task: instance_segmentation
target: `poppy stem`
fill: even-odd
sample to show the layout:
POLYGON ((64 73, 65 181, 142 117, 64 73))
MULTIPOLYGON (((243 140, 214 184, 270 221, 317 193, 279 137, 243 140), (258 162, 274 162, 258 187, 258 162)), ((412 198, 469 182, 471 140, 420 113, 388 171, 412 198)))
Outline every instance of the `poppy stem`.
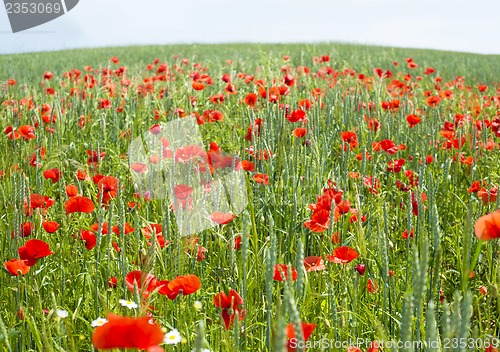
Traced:
POLYGON ((474 256, 470 265, 469 271, 471 271, 472 272, 477 264, 479 257, 484 241, 479 241, 477 246, 476 249, 474 256))

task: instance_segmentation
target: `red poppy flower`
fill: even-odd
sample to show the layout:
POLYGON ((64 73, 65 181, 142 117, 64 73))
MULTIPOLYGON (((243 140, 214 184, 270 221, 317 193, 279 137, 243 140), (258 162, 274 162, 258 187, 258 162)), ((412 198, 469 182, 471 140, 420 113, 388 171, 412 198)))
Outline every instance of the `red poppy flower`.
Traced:
POLYGON ((115 250, 117 253, 121 252, 121 248, 118 245, 116 241, 112 241, 112 245, 115 250))
MULTIPOLYGON (((288 279, 288 273, 289 267, 285 264, 276 264, 274 267, 274 274, 273 279, 281 282, 288 279)), ((292 282, 296 280, 298 276, 298 273, 295 268, 291 267, 292 278, 292 282)))
MULTIPOLYGON (((124 234, 128 234, 134 232, 135 230, 130 224, 126 222, 124 226, 124 234)), ((118 225, 114 225, 112 228, 112 232, 116 234, 116 235, 120 235, 120 230, 121 230, 119 226, 118 225)))
POLYGON ((110 100, 106 99, 99 98, 98 100, 98 104, 97 108, 100 109, 108 109, 112 107, 112 104, 110 100))
POLYGON ((161 126, 158 124, 154 124, 149 130, 152 135, 159 135, 161 132, 161 126))
POLYGON ((223 74, 221 78, 222 81, 226 83, 230 83, 232 80, 231 81, 231 77, 230 75, 226 73, 227 74, 223 74))
POLYGON ((156 154, 154 154, 149 157, 149 162, 154 165, 158 164, 158 161, 160 161, 160 157, 156 154))
POLYGON ((338 230, 337 232, 333 232, 332 235, 331 239, 332 243, 339 244, 341 243, 340 233, 338 230))
POLYGON ((96 246, 96 238, 95 233, 89 230, 81 230, 80 235, 80 239, 84 241, 86 249, 91 250, 96 246))
POLYGON ((4 262, 5 269, 13 276, 24 275, 28 273, 31 267, 27 265, 24 260, 13 259, 9 259, 11 260, 4 262))
POLYGON ((388 162, 387 171, 396 173, 400 172, 405 163, 405 159, 402 158, 402 159, 393 160, 388 162))
POLYGON ((18 131, 21 138, 25 140, 28 140, 36 138, 35 132, 35 128, 34 126, 26 125, 22 125, 24 126, 20 126, 17 130, 18 131))
POLYGON ((440 93, 440 97, 447 98, 445 99, 449 99, 453 98, 453 93, 452 91, 447 89, 440 93))
POLYGON ((147 239, 150 239, 152 235, 153 231, 155 235, 161 234, 162 232, 162 225, 160 224, 153 223, 140 229, 142 233, 147 239))
POLYGON ((107 283, 108 281, 108 287, 112 288, 116 288, 117 286, 118 281, 116 277, 109 277, 107 283))
MULTIPOLYGON (((241 248, 241 246, 242 236, 240 235, 234 238, 233 246, 234 250, 240 250, 241 248)), ((230 244, 228 244, 228 250, 230 250, 230 244)))
POLYGON ((48 256, 54 254, 49 248, 49 244, 41 240, 35 239, 31 239, 26 242, 25 245, 19 248, 18 251, 20 259, 25 261, 26 265, 31 266, 35 266, 37 259, 43 258, 48 256))
POLYGON ((305 258, 304 259, 304 265, 307 273, 308 272, 321 271, 326 269, 326 267, 323 260, 321 256, 309 256, 305 258))
POLYGON ((366 216, 362 214, 358 219, 358 213, 357 209, 353 208, 352 207, 349 211, 350 214, 352 214, 350 218, 349 219, 349 223, 354 223, 358 221, 365 222, 366 220, 366 216))
POLYGON ((215 212, 210 215, 212 221, 218 224, 222 225, 227 224, 232 221, 235 217, 234 215, 230 213, 215 212))
MULTIPOLYGON (((221 104, 225 101, 225 97, 224 94, 220 93, 217 93, 209 98, 210 101, 215 104, 221 104)), ((205 115, 204 113, 203 119, 208 118, 209 118, 209 112, 214 110, 206 110, 207 114, 205 115)), ((228 85, 229 89, 233 88, 231 86, 231 85, 228 85)), ((234 94, 232 92, 226 91, 227 92, 230 94, 234 94)), ((208 122, 212 122, 214 121, 210 121, 208 122)))
MULTIPOLYGON (((398 150, 398 148, 393 141, 389 139, 385 139, 378 143, 377 142, 378 147, 383 150, 389 154, 393 154, 397 152, 398 150)), ((375 146, 374 150, 378 150, 376 148, 377 146, 375 146)))
POLYGON ((268 176, 267 174, 257 173, 258 174, 254 174, 253 179, 258 183, 264 184, 265 185, 269 185, 269 181, 268 176))
POLYGON ((93 333, 92 338, 92 344, 97 349, 132 348, 144 350, 154 348, 156 352, 163 350, 158 345, 162 343, 164 338, 164 334, 159 326, 155 323, 151 323, 151 317, 122 317, 112 314, 108 314, 106 323, 96 328, 93 333))
POLYGON ((237 94, 237 90, 235 85, 231 83, 228 83, 224 90, 226 93, 231 94, 237 94))
POLYGON ((73 197, 77 195, 78 193, 78 187, 74 185, 67 185, 65 189, 66 189, 66 193, 68 197, 73 197))
POLYGON ((345 246, 342 246, 335 248, 332 254, 327 256, 327 258, 330 262, 339 263, 348 263, 355 259, 359 256, 357 252, 353 249, 349 247, 345 246))
POLYGON ((378 194, 378 190, 380 187, 380 181, 372 175, 370 176, 364 176, 363 179, 363 184, 368 187, 369 187, 371 195, 372 194, 378 194))
POLYGON ((148 273, 144 273, 140 270, 136 270, 128 273, 125 278, 125 282, 128 289, 132 292, 134 292, 134 282, 137 287, 139 292, 143 297, 147 298, 151 292, 157 288, 158 281, 154 275, 148 273))
POLYGON ((440 102, 441 101, 441 97, 437 96, 428 96, 426 100, 427 105, 432 108, 436 107, 440 102))
POLYGON ((349 201, 344 199, 345 200, 341 200, 335 208, 335 212, 337 215, 337 213, 341 215, 344 214, 348 213, 351 208, 351 204, 349 201))
POLYGON ((157 287, 160 287, 158 293, 165 295, 170 299, 174 300, 179 294, 188 295, 192 294, 199 290, 202 285, 200 279, 195 275, 187 275, 185 276, 179 276, 170 282, 166 280, 160 281, 157 283, 157 287))
MULTIPOLYGON (((33 223, 28 221, 21 224, 20 229, 17 235, 20 237, 29 237, 34 229, 34 225, 33 223)), ((14 232, 11 233, 12 237, 14 237, 14 232)))
POLYGON ((233 322, 236 316, 237 312, 241 321, 245 315, 244 302, 241 297, 235 290, 231 289, 228 296, 224 291, 215 295, 214 299, 214 303, 215 307, 222 309, 221 313, 225 328, 228 330, 230 326, 233 322))
POLYGON ((488 203, 492 203, 496 202, 498 193, 498 189, 497 187, 493 187, 489 190, 485 189, 487 188, 482 187, 477 193, 478 196, 481 200, 484 205, 487 205, 488 203))
POLYGON ((197 145, 190 145, 182 148, 178 148, 176 151, 175 156, 175 162, 179 162, 186 163, 194 159, 201 158, 204 160, 206 159, 206 153, 203 148, 197 145))
POLYGON ((272 103, 276 103, 279 101, 280 97, 282 94, 280 88, 275 86, 273 86, 268 89, 267 94, 268 100, 272 103))
MULTIPOLYGON (((101 233, 104 234, 108 234, 108 225, 106 221, 104 221, 101 226, 101 233)), ((90 224, 90 228, 94 231, 97 232, 99 229, 99 223, 95 223, 91 225, 90 224)))
POLYGON ((204 121, 211 123, 218 121, 223 121, 224 117, 223 113, 217 110, 207 110, 205 111, 204 111, 202 116, 203 116, 204 121))
MULTIPOLYGON (((471 166, 472 165, 474 161, 474 157, 473 156, 465 157, 463 153, 459 153, 460 161, 461 164, 467 165, 471 166)), ((457 156, 456 154, 453 158, 454 161, 457 161, 457 156)))
POLYGON ((90 165, 95 165, 102 161, 106 154, 107 153, 93 150, 87 150, 88 157, 87 164, 90 165))
POLYGON ((413 238, 414 236, 414 229, 412 228, 409 234, 407 229, 406 229, 403 231, 402 236, 403 239, 408 239, 408 237, 413 238))
MULTIPOLYGON (((157 235, 156 238, 156 240, 160 248, 163 248, 170 243, 170 241, 165 239, 163 235, 157 235)), ((147 242, 148 246, 152 246, 152 244, 151 242, 147 242)))
POLYGON ((39 194, 31 194, 30 197, 30 206, 32 209, 41 208, 47 208, 53 205, 55 201, 47 196, 43 196, 39 194))
MULTIPOLYGON (((414 216, 418 216, 419 212, 419 207, 418 200, 415 196, 415 192, 411 192, 412 206, 412 211, 414 215, 414 216)), ((422 192, 421 197, 421 202, 424 203, 427 199, 426 193, 422 192)), ((425 205, 424 207, 424 211, 426 209, 425 205)))
POLYGON ((88 176, 85 171, 81 170, 78 170, 77 173, 77 179, 81 181, 87 180, 88 176))
POLYGON ((344 142, 347 143, 351 144, 352 143, 357 142, 357 136, 355 132, 349 131, 345 131, 341 133, 341 137, 344 142))
MULTIPOLYGON (((209 150, 207 154, 208 160, 209 165, 215 169, 230 168, 233 164, 233 157, 229 155, 225 155, 225 154, 219 151, 209 150)), ((204 173, 207 169, 205 162, 199 162, 199 170, 204 173)), ((238 160, 234 160, 238 162, 238 160)))
POLYGON ((220 146, 214 141, 211 141, 209 144, 209 149, 212 151, 216 152, 220 152, 221 150, 220 146))
POLYGON ((381 128, 381 124, 377 119, 373 118, 369 118, 368 121, 368 128, 372 131, 376 132, 381 128))
MULTIPOLYGON (((296 351, 296 345, 295 347, 297 341, 296 334, 294 327, 292 323, 290 323, 286 328, 286 335, 288 339, 287 344, 287 352, 296 351)), ((306 342, 310 337, 315 329, 316 325, 316 324, 307 323, 301 322, 301 333, 303 337, 303 341, 306 342)))
POLYGON ((70 197, 65 203, 64 205, 66 213, 67 214, 77 212, 92 213, 94 210, 94 204, 91 199, 86 197, 80 196, 70 197))
POLYGON ((385 110, 388 110, 392 112, 396 112, 400 107, 400 101, 396 99, 395 99, 391 101, 384 101, 381 103, 381 107, 385 110))
POLYGON ((201 82, 193 82, 192 84, 192 88, 195 90, 200 91, 204 89, 206 85, 201 82))
POLYGON ((370 156, 368 152, 365 152, 363 156, 363 153, 360 153, 356 155, 356 159, 359 161, 362 161, 364 157, 367 161, 370 161, 372 157, 370 156))
POLYGON ((49 233, 53 233, 57 231, 60 225, 57 222, 53 221, 44 221, 42 224, 43 227, 45 231, 49 233))
POLYGON ((245 139, 249 141, 252 141, 254 135, 257 136, 257 137, 261 135, 261 131, 264 121, 260 118, 256 118, 252 124, 250 124, 247 130, 247 134, 245 135, 245 139))
POLYGON ((422 118, 414 114, 409 114, 408 116, 407 114, 406 120, 408 123, 410 128, 412 128, 414 127, 422 121, 422 118))
POLYGON ((61 175, 61 174, 60 170, 56 168, 52 168, 52 169, 45 170, 43 174, 44 178, 52 180, 53 183, 55 183, 60 179, 61 175))
POLYGON ((145 173, 147 170, 147 165, 139 162, 140 163, 134 163, 130 165, 131 168, 134 172, 139 173, 145 173))
POLYGON ((426 164, 430 164, 431 163, 434 161, 434 157, 431 155, 427 155, 425 160, 426 164))
POLYGON ((208 250, 204 247, 200 245, 197 245, 196 250, 196 260, 199 262, 203 261, 205 258, 205 254, 207 251, 208 250))
POLYGON ((304 227, 309 228, 312 232, 321 233, 328 229, 330 221, 330 211, 320 208, 319 208, 313 212, 310 220, 308 220, 304 223, 304 227))
POLYGON ((480 186, 480 182, 478 181, 474 181, 467 191, 470 193, 474 193, 478 192, 481 188, 480 186))
POLYGON ((98 198, 101 199, 103 204, 108 204, 110 200, 116 197, 118 193, 119 180, 112 176, 105 176, 100 179, 97 185, 99 190, 98 194, 98 198))
POLYGON ((309 99, 303 99, 299 101, 298 106, 306 110, 308 110, 312 108, 313 104, 309 99))
POLYGON ((244 160, 240 163, 242 164, 242 168, 246 171, 254 172, 255 170, 255 164, 253 162, 246 160, 244 160))
POLYGON ((20 135, 18 131, 11 126, 7 126, 4 130, 3 132, 7 135, 10 140, 16 140, 20 138, 20 135))
POLYGON ((188 186, 189 185, 181 184, 180 185, 176 185, 174 188, 174 193, 177 199, 187 199, 191 194, 193 190, 193 188, 188 186))
POLYGON ((294 86, 295 82, 294 77, 290 74, 286 74, 284 78, 283 79, 283 83, 289 87, 294 86))
POLYGON ((397 188, 401 191, 406 192, 410 191, 410 187, 404 183, 398 180, 397 179, 395 184, 397 188))
POLYGON ((307 133, 307 128, 295 128, 293 131, 293 135, 297 138, 301 138, 305 136, 307 133))
POLYGON ((377 292, 379 288, 379 287, 375 280, 369 279, 368 278, 367 284, 367 288, 368 292, 373 294, 377 292))
POLYGON ((500 209, 480 217, 476 222, 474 228, 475 233, 479 240, 485 241, 500 238, 500 209))
POLYGON ((286 117, 288 121, 293 123, 301 121, 306 121, 307 119, 307 117, 305 111, 301 109, 297 109, 299 110, 294 110, 288 115, 286 117))
POLYGON ((245 104, 252 108, 254 107, 256 103, 258 98, 256 94, 254 93, 249 93, 245 98, 244 100, 245 104))

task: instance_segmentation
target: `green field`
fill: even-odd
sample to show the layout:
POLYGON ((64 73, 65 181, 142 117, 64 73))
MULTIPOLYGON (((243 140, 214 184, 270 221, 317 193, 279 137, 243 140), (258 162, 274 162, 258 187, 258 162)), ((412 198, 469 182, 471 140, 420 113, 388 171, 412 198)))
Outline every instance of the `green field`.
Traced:
POLYGON ((316 351, 377 351, 370 341, 380 341, 379 351, 495 351, 500 342, 499 256, 500 216, 482 232, 473 229, 478 218, 499 209, 500 155, 500 56, 335 44, 304 44, 282 45, 230 44, 104 48, 0 56, 0 233, 0 249, 5 267, 0 279, 0 344, 5 351, 91 351, 93 334, 118 347, 135 346, 160 350, 145 330, 159 326, 167 333, 176 329, 182 338, 178 344, 159 344, 166 351, 299 351, 304 336, 290 334, 304 323, 316 325, 305 346, 316 351), (152 200, 137 191, 133 174, 154 172, 153 150, 139 172, 128 154, 131 141, 179 119, 193 119, 196 115, 205 150, 212 149, 211 160, 204 156, 196 167, 213 167, 218 151, 237 156, 245 163, 228 167, 241 168, 249 205, 230 222, 183 237, 173 210, 191 196, 152 200), (133 317, 151 316, 156 324, 134 325, 127 330, 121 322, 113 333, 91 325, 97 319, 111 314, 133 317), (191 287, 176 276, 197 275, 202 287, 191 287), (6 263, 12 258, 25 274, 19 274, 6 263), (123 307, 121 299, 136 302, 138 308, 123 307), (345 259, 339 252, 343 249, 357 255, 345 259), (130 272, 138 273, 137 281, 126 282, 130 272), (224 302, 220 293, 238 292, 224 302), (49 231, 51 221, 60 225, 54 233, 49 231), (170 290, 180 295, 169 298, 170 290))

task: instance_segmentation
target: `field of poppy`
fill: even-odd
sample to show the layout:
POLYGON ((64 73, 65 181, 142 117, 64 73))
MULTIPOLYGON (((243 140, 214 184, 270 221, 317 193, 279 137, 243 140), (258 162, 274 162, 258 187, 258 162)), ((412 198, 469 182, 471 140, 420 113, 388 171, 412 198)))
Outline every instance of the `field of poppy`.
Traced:
POLYGON ((347 45, 238 45, 234 44, 96 49, 0 56, 0 249, 5 268, 0 276, 0 343, 5 351, 81 351, 113 349, 159 351, 322 351, 498 351, 500 312, 500 216, 498 190, 500 178, 500 56, 347 45), (217 189, 218 171, 242 174, 241 188, 232 187, 227 208, 203 208, 196 195, 207 197, 217 189), (143 160, 132 159, 132 141, 154 141, 159 149, 145 148, 143 160), (177 219, 198 216, 205 227, 194 234, 177 219), (168 130, 178 120, 200 129, 180 136, 168 130), (183 170, 193 176, 181 181, 157 168, 183 170), (154 179, 154 189, 142 188, 138 180, 154 179), (191 142, 179 147, 176 137, 191 142), (241 199, 236 209, 234 193, 241 199))

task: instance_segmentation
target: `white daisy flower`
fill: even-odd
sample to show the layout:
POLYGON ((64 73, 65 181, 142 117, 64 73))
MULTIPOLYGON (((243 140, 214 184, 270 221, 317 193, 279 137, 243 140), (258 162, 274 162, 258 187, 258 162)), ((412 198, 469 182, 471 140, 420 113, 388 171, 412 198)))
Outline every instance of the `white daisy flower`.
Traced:
POLYGON ((180 342, 181 342, 182 338, 178 330, 176 329, 175 329, 165 334, 164 341, 165 344, 169 344, 176 345, 180 342))
POLYGON ((68 311, 60 309, 57 309, 55 312, 58 318, 64 319, 64 318, 68 317, 69 314, 68 311))
POLYGON ((107 319, 99 317, 99 318, 95 319, 97 320, 92 321, 91 326, 94 327, 98 327, 103 325, 107 323, 108 321, 107 319))
POLYGON ((194 309, 198 311, 202 309, 203 305, 202 306, 202 302, 198 301, 195 301, 193 305, 194 309))
POLYGON ((130 309, 134 309, 138 308, 138 306, 135 302, 130 300, 120 299, 119 302, 123 307, 126 307, 130 309))

